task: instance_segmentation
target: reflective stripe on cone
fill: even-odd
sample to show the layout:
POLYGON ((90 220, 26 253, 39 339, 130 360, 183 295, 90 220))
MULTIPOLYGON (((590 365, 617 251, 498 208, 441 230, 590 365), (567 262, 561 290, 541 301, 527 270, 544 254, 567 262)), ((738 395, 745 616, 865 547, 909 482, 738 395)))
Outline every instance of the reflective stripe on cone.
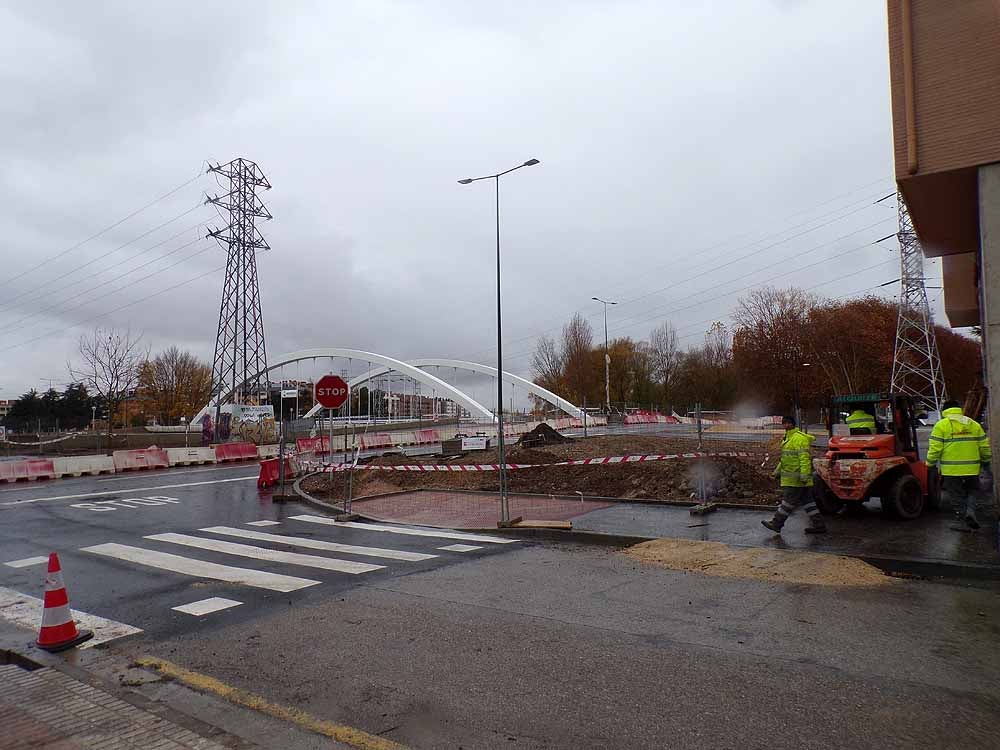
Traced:
POLYGON ((53 652, 65 650, 89 639, 94 635, 91 630, 78 630, 73 619, 57 553, 50 553, 45 585, 44 605, 40 630, 36 643, 42 649, 53 652))

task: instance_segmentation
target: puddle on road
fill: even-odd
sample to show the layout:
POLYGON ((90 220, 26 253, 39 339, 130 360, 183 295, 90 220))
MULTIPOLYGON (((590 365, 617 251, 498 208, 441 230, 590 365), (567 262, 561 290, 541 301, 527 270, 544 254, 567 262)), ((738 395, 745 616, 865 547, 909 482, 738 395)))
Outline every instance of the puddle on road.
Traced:
POLYGON ((740 549, 718 542, 677 539, 657 539, 628 548, 622 553, 642 562, 676 570, 702 573, 715 576, 783 583, 849 587, 869 587, 890 585, 891 581, 881 570, 858 559, 831 554, 755 548, 740 549))

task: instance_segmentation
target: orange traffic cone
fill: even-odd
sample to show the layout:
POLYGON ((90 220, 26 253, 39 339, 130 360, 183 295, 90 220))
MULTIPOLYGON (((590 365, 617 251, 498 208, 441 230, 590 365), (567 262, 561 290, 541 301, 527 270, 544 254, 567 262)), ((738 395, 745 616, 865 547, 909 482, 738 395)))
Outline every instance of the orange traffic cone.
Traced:
POLYGON ((49 557, 48 570, 45 583, 44 606, 40 631, 37 644, 40 648, 52 652, 58 652, 75 646, 93 637, 93 632, 89 630, 78 630, 72 616, 57 553, 51 553, 49 557))

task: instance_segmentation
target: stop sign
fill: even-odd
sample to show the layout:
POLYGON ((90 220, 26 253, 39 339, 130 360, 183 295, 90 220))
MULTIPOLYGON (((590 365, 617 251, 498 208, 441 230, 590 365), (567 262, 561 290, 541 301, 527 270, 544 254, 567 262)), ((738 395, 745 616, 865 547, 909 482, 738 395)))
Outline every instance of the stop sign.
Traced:
POLYGON ((315 385, 315 400, 325 408, 334 409, 338 408, 346 402, 348 397, 348 385, 341 377, 334 375, 326 375, 319 379, 315 385))

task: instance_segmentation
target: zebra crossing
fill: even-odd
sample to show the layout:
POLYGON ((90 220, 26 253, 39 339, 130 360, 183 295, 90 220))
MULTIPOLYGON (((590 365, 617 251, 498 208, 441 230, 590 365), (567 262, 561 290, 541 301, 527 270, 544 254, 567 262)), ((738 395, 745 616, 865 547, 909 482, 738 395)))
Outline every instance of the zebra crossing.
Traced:
MULTIPOLYGON (((450 530, 338 521, 324 516, 302 514, 278 520, 265 519, 179 531, 161 531, 101 542, 62 552, 82 555, 79 567, 113 564, 111 569, 99 568, 97 575, 103 581, 120 575, 134 583, 145 573, 152 576, 174 575, 182 577, 181 591, 191 593, 182 581, 223 587, 215 595, 200 599, 164 600, 163 608, 184 615, 201 618, 243 606, 254 591, 287 593, 320 588, 325 582, 342 586, 367 574, 408 572, 406 566, 444 564, 475 553, 517 544, 517 540, 450 530), (377 536, 381 545, 367 544, 377 536)), ((41 602, 0 585, 0 620, 9 612, 17 612, 20 620, 30 620, 41 602)), ((4 567, 22 575, 47 561, 44 555, 0 562, 4 567)), ((127 634, 141 632, 140 628, 104 619, 111 624, 108 637, 97 637, 97 644, 127 634)), ((103 618, 79 611, 78 616, 103 618)), ((147 605, 142 610, 154 619, 147 605)))

